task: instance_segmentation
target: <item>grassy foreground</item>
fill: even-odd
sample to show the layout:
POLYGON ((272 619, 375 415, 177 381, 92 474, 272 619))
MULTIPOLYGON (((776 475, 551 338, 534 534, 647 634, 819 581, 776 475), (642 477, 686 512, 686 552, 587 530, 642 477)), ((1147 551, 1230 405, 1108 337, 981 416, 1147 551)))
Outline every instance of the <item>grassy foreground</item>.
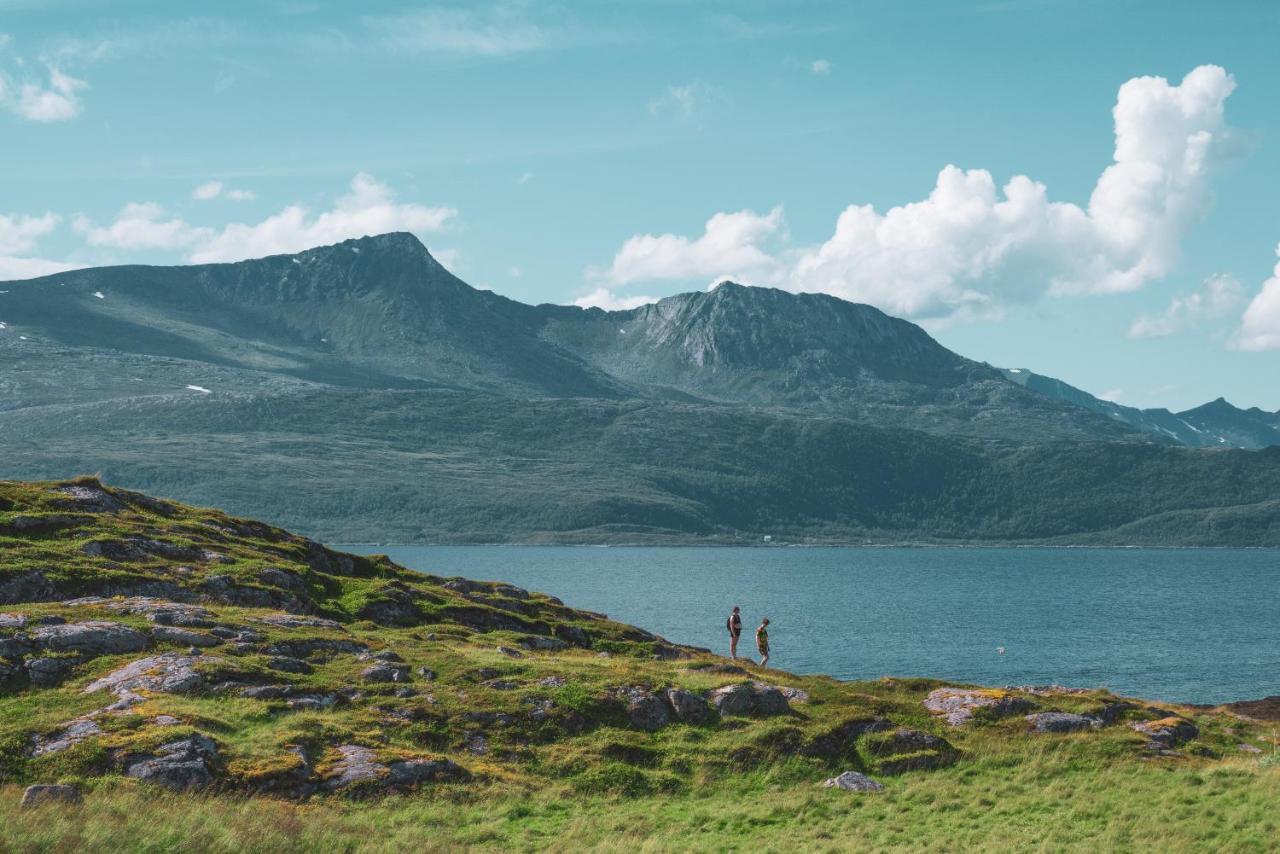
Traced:
POLYGON ((80 481, 52 484, 0 483, 0 851, 363 851, 476 849, 603 850, 1063 850, 1272 851, 1280 844, 1280 776, 1273 725, 1223 708, 1157 707, 1099 692, 1046 688, 967 689, 979 704, 970 720, 947 722, 924 702, 949 686, 932 680, 894 679, 855 683, 747 668, 511 586, 414 574, 380 558, 344 556, 276 528, 80 481), (83 801, 19 806, 26 785, 73 784, 83 801), (843 771, 861 771, 885 785, 882 792, 849 792, 820 785, 843 771), (1036 720, 1060 712, 1079 731, 1037 732, 1036 720))
POLYGON ((1000 738, 987 739, 962 766, 892 779, 886 792, 870 797, 818 788, 781 768, 715 781, 680 794, 638 797, 584 796, 556 784, 533 791, 498 786, 388 797, 371 803, 332 799, 303 803, 242 797, 157 794, 126 785, 107 785, 92 793, 82 805, 17 809, 18 788, 0 787, 0 810, 6 851, 144 850, 149 851, 381 851, 477 848, 626 851, 707 850, 839 850, 1208 851, 1274 851, 1280 836, 1280 769, 1249 760, 1168 764, 1142 763, 1097 755, 1084 736, 1069 736, 1051 743, 1002 745, 1000 738))

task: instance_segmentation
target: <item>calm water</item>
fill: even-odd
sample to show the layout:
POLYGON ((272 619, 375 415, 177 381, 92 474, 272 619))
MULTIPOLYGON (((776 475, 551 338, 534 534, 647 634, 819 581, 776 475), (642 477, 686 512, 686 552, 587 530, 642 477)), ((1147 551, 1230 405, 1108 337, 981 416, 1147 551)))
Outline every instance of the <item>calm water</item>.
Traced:
POLYGON ((385 551, 400 564, 431 573, 505 581, 558 596, 569 605, 603 612, 679 642, 726 650, 724 620, 733 603, 743 606, 743 646, 754 651, 753 632, 761 616, 771 617, 772 662, 784 669, 860 679, 891 675, 921 675, 991 684, 1059 683, 1074 686, 1106 686, 1118 692, 1153 699, 1212 702, 1280 695, 1280 552, 1200 550, 650 548, 519 547, 343 547, 350 551, 385 551))

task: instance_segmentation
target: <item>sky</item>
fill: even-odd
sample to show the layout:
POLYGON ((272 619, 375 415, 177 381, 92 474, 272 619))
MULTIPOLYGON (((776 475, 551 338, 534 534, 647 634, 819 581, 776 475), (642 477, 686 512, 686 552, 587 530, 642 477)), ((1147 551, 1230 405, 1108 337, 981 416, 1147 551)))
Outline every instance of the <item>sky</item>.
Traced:
POLYGON ((203 263, 289 252, 365 234, 408 229, 463 280, 522 301, 624 307, 730 279, 863 301, 923 325, 945 345, 969 358, 1042 372, 1123 404, 1184 409, 1221 396, 1238 405, 1280 410, 1280 5, 1270 2, 883 2, 660 0, 468 3, 188 2, 0 0, 0 281, 113 263, 203 263))

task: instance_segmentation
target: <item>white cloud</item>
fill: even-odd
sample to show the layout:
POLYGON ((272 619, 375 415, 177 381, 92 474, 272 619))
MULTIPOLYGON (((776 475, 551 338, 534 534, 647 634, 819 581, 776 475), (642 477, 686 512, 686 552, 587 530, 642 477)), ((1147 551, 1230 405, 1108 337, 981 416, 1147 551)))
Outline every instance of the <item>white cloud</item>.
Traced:
POLYGON ((196 187, 192 193, 192 198, 196 200, 211 200, 215 199, 222 194, 223 188, 223 182, 214 180, 202 184, 196 187))
POLYGON ((436 8, 383 17, 369 17, 364 20, 365 26, 377 36, 380 44, 395 50, 488 57, 494 57, 525 53, 546 48, 563 35, 557 28, 550 28, 526 21, 516 20, 510 8, 476 9, 442 9, 436 8))
MULTIPOLYGON (((1255 351, 1280 349, 1280 261, 1274 267, 1271 277, 1264 282, 1261 289, 1246 308, 1240 326, 1231 342, 1231 346, 1239 350, 1255 351)), ((1280 246, 1277 246, 1277 255, 1280 255, 1280 246)))
POLYGON ((1098 395, 1098 399, 1115 403, 1120 403, 1120 398, 1124 395, 1125 391, 1123 388, 1115 388, 1098 395))
POLYGON ((832 66, 829 60, 823 59, 816 59, 811 64, 811 69, 814 74, 825 76, 830 74, 832 66))
POLYGON ((1206 279, 1200 290, 1189 294, 1175 296, 1164 310, 1155 314, 1144 314, 1135 319, 1127 334, 1132 338, 1164 337, 1199 326, 1202 322, 1222 319, 1239 311, 1246 301, 1244 286, 1231 275, 1217 274, 1206 279))
POLYGON ((657 301, 657 297, 643 296, 636 296, 628 297, 620 296, 606 288, 598 288, 590 293, 576 299, 573 304, 579 307, 586 308, 597 307, 609 311, 628 310, 657 301))
POLYGON ((88 87, 86 82, 63 72, 55 66, 48 65, 48 83, 29 80, 15 82, 7 75, 0 73, 0 105, 27 120, 45 123, 69 120, 80 114, 83 108, 79 92, 88 87))
POLYGON ((631 238, 621 247, 604 277, 616 286, 642 280, 692 278, 731 278, 749 281, 775 281, 781 274, 781 263, 761 245, 783 233, 783 213, 780 205, 764 216, 746 209, 733 213, 717 213, 707 221, 702 236, 694 240, 673 234, 639 235, 631 238))
MULTIPOLYGON (((455 209, 397 202, 392 189, 364 172, 354 176, 348 193, 337 200, 332 208, 313 216, 305 206, 291 205, 257 223, 232 223, 219 228, 192 225, 152 202, 127 204, 112 223, 101 227, 82 215, 72 225, 93 246, 127 249, 186 249, 188 260, 197 263, 228 261, 294 252, 351 238, 394 231, 432 232, 440 229, 457 214, 455 209)), ((215 198, 214 188, 226 198, 229 194, 221 185, 196 187, 196 198, 215 198)))
POLYGON ((39 239, 55 230, 59 222, 59 217, 52 213, 46 213, 40 216, 22 215, 14 214, 0 215, 0 254, 16 254, 29 252, 35 248, 39 239))
POLYGON ((393 231, 436 232, 457 215, 456 210, 446 207, 428 207, 411 203, 398 203, 391 188, 365 173, 359 173, 352 180, 349 193, 338 200, 333 208, 312 217, 307 209, 300 205, 292 205, 256 224, 232 223, 198 244, 190 254, 190 261, 201 263, 240 260, 274 254, 290 253, 351 238, 393 231))
POLYGON ((771 253, 763 244, 782 224, 727 243, 727 254, 717 258, 711 228, 700 238, 642 235, 624 242, 609 270, 612 281, 738 275, 744 258, 751 258, 753 282, 872 303, 893 313, 929 320, 995 314, 1007 302, 1030 302, 1048 294, 1129 292, 1169 273, 1177 262, 1181 237, 1207 212, 1210 202, 1210 177, 1229 133, 1223 118, 1224 103, 1236 85, 1232 77, 1218 66, 1200 66, 1175 85, 1159 77, 1132 78, 1120 87, 1114 111, 1115 159, 1100 175, 1087 206, 1049 201, 1046 186, 1019 174, 999 189, 989 171, 945 166, 928 198, 879 212, 870 205, 850 205, 838 217, 833 235, 823 244, 771 253), (689 252, 691 245, 707 251, 689 252))
POLYGON ((670 115, 686 119, 694 117, 701 109, 713 91, 710 87, 698 80, 681 86, 669 86, 663 94, 651 100, 648 105, 648 111, 651 116, 670 115))
POLYGON ((534 177, 534 173, 530 171, 525 171, 517 179, 516 183, 520 186, 526 185, 534 177))
POLYGON ((125 249, 176 249, 191 246, 211 238, 214 230, 191 226, 179 217, 169 217, 161 205, 148 202, 127 204, 113 222, 106 226, 98 226, 85 216, 78 216, 73 223, 73 228, 84 236, 91 246, 125 249))
POLYGON ((252 200, 257 197, 253 192, 248 190, 227 188, 222 181, 212 180, 196 186, 192 193, 192 199, 203 201, 209 201, 221 198, 233 201, 245 201, 252 200))
POLYGON ((508 268, 508 275, 512 278, 520 278, 522 275, 522 269, 518 266, 513 265, 508 268))
POLYGON ((39 216, 12 214, 0 214, 0 281, 33 278, 52 274, 70 269, 72 265, 61 262, 30 256, 38 247, 39 239, 55 231, 60 218, 50 212, 39 216))

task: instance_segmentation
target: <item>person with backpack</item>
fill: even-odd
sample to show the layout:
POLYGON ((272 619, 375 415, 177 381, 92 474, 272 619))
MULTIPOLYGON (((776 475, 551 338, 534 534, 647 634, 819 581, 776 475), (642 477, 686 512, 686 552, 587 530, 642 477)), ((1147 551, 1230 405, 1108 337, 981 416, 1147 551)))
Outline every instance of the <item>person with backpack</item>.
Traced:
POLYGON ((756 632, 756 637, 757 647, 761 655, 760 667, 764 668, 767 667, 770 652, 768 632, 768 627, 770 622, 768 618, 763 618, 761 623, 756 632))
POLYGON ((726 627, 729 634, 731 659, 736 660, 737 658, 736 652, 738 642, 741 632, 741 619, 739 606, 734 606, 731 614, 726 621, 726 627))

